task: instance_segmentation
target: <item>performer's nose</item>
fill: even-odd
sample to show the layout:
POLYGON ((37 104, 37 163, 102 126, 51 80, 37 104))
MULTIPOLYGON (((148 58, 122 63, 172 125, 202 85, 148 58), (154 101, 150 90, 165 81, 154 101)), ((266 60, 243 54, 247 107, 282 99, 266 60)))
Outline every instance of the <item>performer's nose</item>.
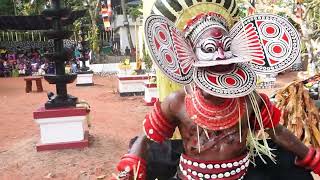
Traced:
POLYGON ((226 58, 223 50, 220 46, 217 51, 217 56, 216 54, 215 60, 222 60, 226 59, 226 58))

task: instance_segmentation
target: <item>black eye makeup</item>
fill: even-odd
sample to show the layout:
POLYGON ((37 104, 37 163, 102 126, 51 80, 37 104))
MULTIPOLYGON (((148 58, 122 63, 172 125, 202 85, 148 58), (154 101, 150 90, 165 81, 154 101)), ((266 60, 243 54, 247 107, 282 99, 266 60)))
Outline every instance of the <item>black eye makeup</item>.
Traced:
POLYGON ((217 47, 216 40, 212 39, 208 39, 202 43, 201 46, 202 51, 204 51, 206 53, 211 53, 215 52, 217 48, 215 47, 217 47))
POLYGON ((223 36, 225 37, 222 37, 221 42, 222 40, 223 48, 225 51, 230 51, 231 43, 231 38, 227 36, 223 36))

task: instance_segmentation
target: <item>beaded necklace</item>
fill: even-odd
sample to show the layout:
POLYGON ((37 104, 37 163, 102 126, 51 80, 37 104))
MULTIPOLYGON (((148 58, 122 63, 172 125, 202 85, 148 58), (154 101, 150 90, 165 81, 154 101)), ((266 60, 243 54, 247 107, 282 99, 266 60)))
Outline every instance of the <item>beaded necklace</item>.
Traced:
POLYGON ((187 94, 185 98, 186 110, 189 115, 194 121, 196 124, 203 128, 211 130, 221 130, 229 128, 237 124, 241 118, 245 110, 245 102, 244 98, 234 98, 226 99, 223 103, 219 105, 215 105, 207 103, 201 92, 200 88, 195 88, 192 94, 187 94))

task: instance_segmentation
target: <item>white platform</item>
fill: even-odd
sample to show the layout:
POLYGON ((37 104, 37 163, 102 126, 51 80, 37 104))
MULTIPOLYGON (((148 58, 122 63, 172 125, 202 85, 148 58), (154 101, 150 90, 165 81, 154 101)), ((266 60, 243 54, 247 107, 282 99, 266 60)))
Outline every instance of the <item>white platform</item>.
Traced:
POLYGON ((145 86, 144 85, 146 80, 147 80, 151 77, 148 75, 118 75, 118 90, 121 96, 125 95, 129 95, 137 93, 141 95, 143 94, 145 90, 145 86))
POLYGON ((49 109, 45 109, 45 107, 41 107, 33 112, 33 117, 35 121, 40 127, 40 140, 37 145, 37 151, 73 148, 79 148, 88 147, 88 133, 87 116, 89 115, 89 111, 87 108, 79 107, 57 108, 49 109))
POLYGON ((84 138, 85 129, 86 125, 86 116, 72 116, 68 117, 63 117, 49 118, 35 119, 35 121, 39 124, 41 137, 40 142, 43 144, 60 143, 67 142, 82 141, 84 138))
POLYGON ((148 105, 153 105, 154 101, 154 99, 157 99, 158 97, 157 85, 153 83, 148 82, 150 81, 145 81, 144 84, 144 100, 147 106, 148 105))
MULTIPOLYGON (((119 73, 119 63, 111 63, 107 64, 91 64, 88 66, 90 69, 91 70, 95 73, 119 73)), ((131 67, 136 67, 136 63, 135 62, 131 62, 131 67)), ((143 61, 142 65, 142 69, 145 69, 145 64, 143 61)), ((130 74, 129 70, 128 73, 129 74, 130 74)))
POLYGON ((87 73, 85 74, 77 74, 77 80, 76 85, 79 86, 93 85, 93 73, 87 73))

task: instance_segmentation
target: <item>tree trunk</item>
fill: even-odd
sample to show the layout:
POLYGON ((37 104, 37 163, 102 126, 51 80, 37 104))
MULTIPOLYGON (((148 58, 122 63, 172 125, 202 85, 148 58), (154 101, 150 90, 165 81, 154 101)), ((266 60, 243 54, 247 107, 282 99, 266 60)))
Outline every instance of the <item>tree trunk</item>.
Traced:
POLYGON ((124 23, 123 21, 126 31, 128 32, 126 32, 128 39, 129 46, 131 50, 132 51, 134 47, 132 40, 130 29, 130 28, 127 15, 126 9, 126 5, 125 0, 121 0, 121 6, 123 13, 123 17, 124 23))
POLYGON ((100 52, 99 51, 99 44, 98 40, 99 42, 97 35, 98 37, 98 31, 96 20, 95 12, 91 9, 89 9, 89 12, 92 25, 91 34, 92 38, 91 36, 92 43, 91 41, 92 45, 91 43, 92 47, 92 50, 96 53, 100 52))

